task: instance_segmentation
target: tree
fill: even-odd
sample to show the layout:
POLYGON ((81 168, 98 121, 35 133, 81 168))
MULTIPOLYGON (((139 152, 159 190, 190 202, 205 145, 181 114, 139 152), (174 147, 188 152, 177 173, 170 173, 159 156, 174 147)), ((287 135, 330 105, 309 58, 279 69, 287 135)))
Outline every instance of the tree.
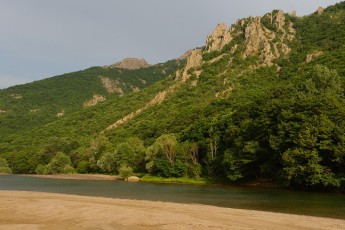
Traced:
POLYGON ((75 171, 72 165, 72 163, 69 157, 65 154, 61 152, 58 152, 52 159, 49 164, 45 165, 39 164, 36 169, 36 173, 41 174, 55 174, 64 173, 62 174, 74 173, 75 171))
POLYGON ((186 176, 188 171, 188 164, 186 161, 183 153, 178 153, 179 147, 178 143, 174 134, 164 134, 156 139, 155 143, 147 148, 146 155, 146 159, 148 162, 146 165, 147 170, 151 173, 161 176, 168 177, 179 177, 186 176))
POLYGON ((158 145, 161 152, 166 158, 168 161, 170 165, 172 165, 174 161, 175 158, 177 141, 175 135, 173 134, 164 134, 158 138, 157 139, 155 143, 156 144, 158 145))
POLYGON ((119 167, 118 172, 119 170, 119 175, 124 178, 126 179, 132 175, 133 173, 133 169, 131 167, 124 164, 123 164, 119 167))
POLYGON ((80 173, 88 173, 90 169, 90 165, 89 161, 83 160, 79 162, 77 166, 77 172, 80 173))
POLYGON ((2 158, 0 158, 0 174, 11 174, 12 172, 11 168, 9 167, 7 162, 6 159, 2 158))
POLYGON ((115 173, 117 170, 116 153, 117 152, 113 153, 107 152, 97 161, 97 166, 102 170, 100 171, 111 173, 115 173))
POLYGON ((162 156, 169 162, 170 166, 172 165, 175 157, 175 154, 177 142, 176 138, 174 134, 164 134, 159 137, 158 137, 153 145, 149 146, 146 152, 146 160, 150 162, 147 163, 147 168, 150 169, 153 167, 153 162, 158 158, 162 157, 162 156))

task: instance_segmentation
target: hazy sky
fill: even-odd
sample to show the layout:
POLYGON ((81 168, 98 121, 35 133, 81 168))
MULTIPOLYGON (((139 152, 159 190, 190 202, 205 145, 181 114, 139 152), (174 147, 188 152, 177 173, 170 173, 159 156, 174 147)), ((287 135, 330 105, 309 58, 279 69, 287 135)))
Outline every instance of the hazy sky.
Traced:
POLYGON ((287 12, 295 10, 299 16, 309 14, 315 11, 318 6, 326 6, 341 2, 336 0, 205 0, 83 0, 0 0, 0 89, 6 87, 94 66, 111 64, 121 60, 125 57, 133 57, 144 58, 151 64, 162 62, 178 57, 189 49, 204 45, 206 37, 215 27, 219 23, 225 22, 228 26, 235 23, 236 19, 251 16, 260 16, 275 9, 282 9, 287 12))

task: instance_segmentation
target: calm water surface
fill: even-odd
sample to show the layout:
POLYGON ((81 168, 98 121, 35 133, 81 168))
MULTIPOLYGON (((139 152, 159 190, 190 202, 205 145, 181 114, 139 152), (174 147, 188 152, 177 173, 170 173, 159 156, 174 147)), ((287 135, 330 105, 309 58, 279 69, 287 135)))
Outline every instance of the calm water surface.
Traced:
POLYGON ((159 201, 165 201, 181 203, 194 203, 212 205, 226 207, 270 211, 274 212, 291 213, 345 219, 345 194, 337 194, 311 193, 270 189, 264 189, 228 186, 218 186, 214 185, 206 186, 171 184, 137 183, 129 183, 121 181, 72 180, 39 178, 13 175, 8 176, 0 176, 0 190, 13 190, 30 191, 51 192, 69 194, 118 198, 159 201))

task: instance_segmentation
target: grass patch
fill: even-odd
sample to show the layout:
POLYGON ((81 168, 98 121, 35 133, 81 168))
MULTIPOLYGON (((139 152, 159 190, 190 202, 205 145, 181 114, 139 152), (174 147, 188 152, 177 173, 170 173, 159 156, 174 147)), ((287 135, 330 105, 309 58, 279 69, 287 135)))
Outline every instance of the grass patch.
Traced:
POLYGON ((197 179, 181 177, 182 178, 167 178, 154 176, 148 175, 147 174, 140 178, 141 183, 142 182, 146 182, 163 183, 181 183, 190 184, 201 185, 208 184, 210 183, 208 179, 204 178, 197 179))

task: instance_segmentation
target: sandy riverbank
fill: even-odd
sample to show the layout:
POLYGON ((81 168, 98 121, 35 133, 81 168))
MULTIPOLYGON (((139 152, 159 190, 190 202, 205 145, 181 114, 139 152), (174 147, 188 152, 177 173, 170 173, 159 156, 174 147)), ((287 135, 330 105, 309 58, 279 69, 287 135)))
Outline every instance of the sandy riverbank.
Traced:
POLYGON ((158 202, 116 199, 47 193, 35 192, 9 191, 0 191, 0 229, 8 230, 17 229, 33 230, 42 229, 134 229, 241 229, 278 229, 282 230, 293 229, 345 229, 345 221, 341 220, 285 214, 215 207, 206 205, 188 204, 179 204, 164 202, 158 202))

